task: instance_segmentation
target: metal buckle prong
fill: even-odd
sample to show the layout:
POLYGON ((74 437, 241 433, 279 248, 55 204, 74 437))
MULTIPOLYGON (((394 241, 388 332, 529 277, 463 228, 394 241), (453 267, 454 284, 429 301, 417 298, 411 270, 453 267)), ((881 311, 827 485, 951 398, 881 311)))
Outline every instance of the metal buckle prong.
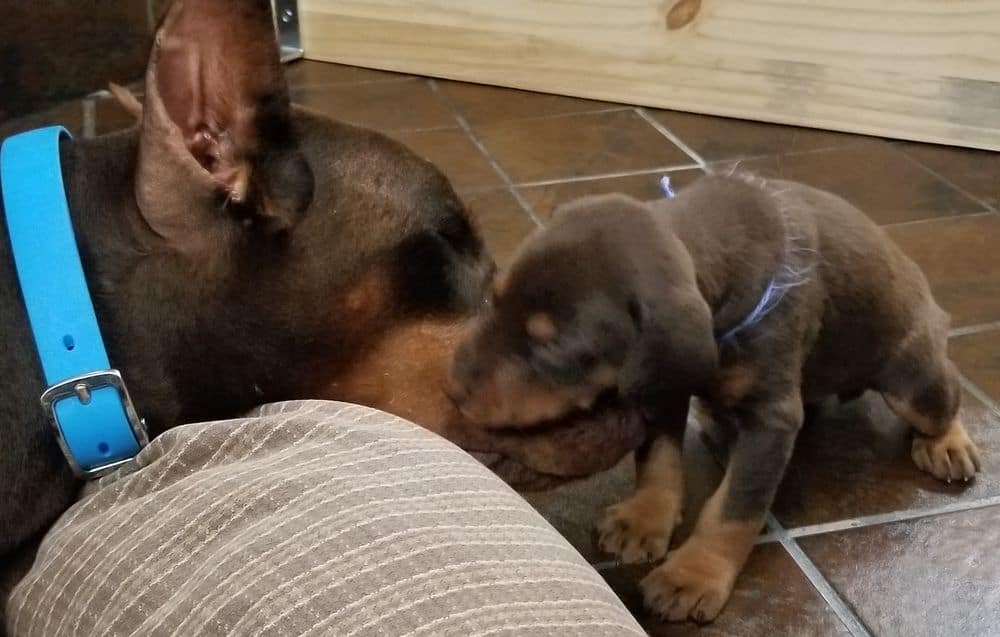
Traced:
POLYGON ((56 435, 59 446, 76 476, 88 479, 98 477, 115 468, 129 462, 130 458, 117 460, 86 470, 79 466, 67 445, 57 419, 55 404, 66 398, 76 397, 84 404, 88 404, 95 389, 106 387, 112 387, 118 392, 130 427, 138 443, 140 449, 148 444, 149 440, 144 421, 138 416, 121 375, 116 369, 104 371, 92 372, 67 379, 49 387, 42 395, 40 400, 48 420, 56 435))

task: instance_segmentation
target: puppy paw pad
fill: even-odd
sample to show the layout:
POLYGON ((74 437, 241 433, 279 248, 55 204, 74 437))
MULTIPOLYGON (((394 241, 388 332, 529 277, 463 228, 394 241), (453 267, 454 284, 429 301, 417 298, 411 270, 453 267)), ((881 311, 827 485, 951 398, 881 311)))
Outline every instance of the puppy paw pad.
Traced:
POLYGON ((948 482, 955 480, 970 480, 981 468, 981 458, 978 450, 961 426, 956 424, 951 427, 947 433, 936 437, 918 435, 914 438, 912 446, 912 457, 917 467, 941 480, 948 482))
POLYGON ((699 623, 710 622, 718 616, 728 599, 732 584, 731 577, 723 575, 709 575, 701 568, 690 568, 684 564, 685 558, 678 559, 671 557, 661 566, 654 570, 641 581, 640 587, 647 608, 661 618, 673 622, 680 622, 689 619, 699 623))
POLYGON ((599 536, 598 544, 601 551, 618 556, 624 563, 636 563, 660 560, 667 552, 672 531, 679 522, 678 507, 665 497, 642 494, 636 494, 629 499, 608 509, 597 528, 599 536))

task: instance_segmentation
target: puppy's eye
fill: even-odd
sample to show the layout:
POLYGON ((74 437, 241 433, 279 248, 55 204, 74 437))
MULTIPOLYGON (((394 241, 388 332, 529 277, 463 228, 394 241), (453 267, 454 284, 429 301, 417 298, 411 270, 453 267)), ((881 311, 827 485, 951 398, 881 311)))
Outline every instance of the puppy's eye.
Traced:
POLYGON ((629 298, 628 306, 627 307, 628 313, 634 324, 639 325, 642 321, 642 308, 637 298, 629 298))

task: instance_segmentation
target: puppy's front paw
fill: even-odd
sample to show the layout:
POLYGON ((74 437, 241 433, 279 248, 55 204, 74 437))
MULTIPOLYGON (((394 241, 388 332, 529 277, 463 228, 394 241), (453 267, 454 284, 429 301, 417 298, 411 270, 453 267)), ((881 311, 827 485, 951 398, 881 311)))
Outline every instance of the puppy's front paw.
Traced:
POLYGON ((703 544, 687 542, 669 556, 666 562, 652 571, 641 581, 640 586, 647 608, 665 620, 677 622, 689 618, 700 623, 709 622, 716 618, 729 598, 738 570, 727 558, 712 552, 703 544))
POLYGON ((659 560, 666 554, 674 528, 680 523, 680 507, 678 498, 669 493, 651 489, 644 489, 633 494, 629 499, 608 508, 598 526, 600 550, 618 556, 625 564, 659 560))
POLYGON ((949 482, 953 480, 969 480, 981 469, 981 458, 978 450, 965 431, 963 426, 956 419, 944 435, 933 437, 916 434, 912 446, 912 457, 918 468, 932 474, 937 478, 949 482))

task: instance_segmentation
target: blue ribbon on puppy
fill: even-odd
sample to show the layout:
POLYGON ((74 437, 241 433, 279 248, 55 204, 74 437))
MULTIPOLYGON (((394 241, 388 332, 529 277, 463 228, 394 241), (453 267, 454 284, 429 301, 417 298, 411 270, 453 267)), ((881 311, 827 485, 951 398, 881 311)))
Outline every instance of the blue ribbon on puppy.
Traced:
POLYGON ((660 178, 659 185, 661 190, 666 198, 672 199, 676 197, 676 192, 672 189, 671 179, 669 175, 665 175, 660 178))
MULTIPOLYGON (((731 340, 739 333, 759 323, 772 311, 778 306, 789 290, 806 282, 809 268, 797 269, 787 264, 783 264, 777 274, 770 279, 760 299, 752 311, 739 323, 725 332, 716 339, 720 345, 731 340)), ((671 182, 670 176, 664 174, 659 181, 659 187, 666 198, 673 199, 677 196, 671 182)))

